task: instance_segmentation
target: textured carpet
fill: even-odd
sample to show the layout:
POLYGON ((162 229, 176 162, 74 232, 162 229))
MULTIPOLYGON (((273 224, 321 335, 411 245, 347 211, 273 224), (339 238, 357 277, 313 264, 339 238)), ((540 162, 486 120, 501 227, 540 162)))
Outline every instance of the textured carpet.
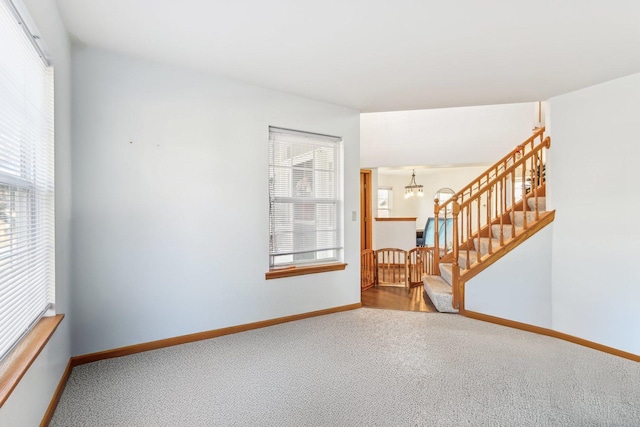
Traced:
POLYGON ((303 320, 229 336, 74 367, 50 426, 351 426, 496 425, 513 426, 640 426, 640 364, 559 340, 452 315, 363 309, 303 320))

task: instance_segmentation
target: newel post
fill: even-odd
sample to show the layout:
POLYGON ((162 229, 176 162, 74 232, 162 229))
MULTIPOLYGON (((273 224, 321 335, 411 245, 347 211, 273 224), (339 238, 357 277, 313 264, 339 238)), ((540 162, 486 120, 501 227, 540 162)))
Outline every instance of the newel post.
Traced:
POLYGON ((459 278, 460 274, 459 263, 459 237, 458 232, 460 205, 458 202, 458 198, 455 194, 452 198, 453 232, 453 246, 452 250, 453 254, 452 267, 452 307, 459 310, 460 304, 460 282, 459 278))
MULTIPOLYGON (((434 275, 440 275, 439 265, 440 261, 439 236, 439 212, 440 208, 439 203, 439 199, 435 198, 434 201, 434 263, 434 275)), ((423 233, 425 244, 426 246, 426 228, 423 233)))

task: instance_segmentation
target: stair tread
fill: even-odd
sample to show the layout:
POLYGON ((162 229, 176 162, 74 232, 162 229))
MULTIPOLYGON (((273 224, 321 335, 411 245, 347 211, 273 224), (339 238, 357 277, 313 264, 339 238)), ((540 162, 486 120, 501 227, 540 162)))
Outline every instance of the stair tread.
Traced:
MULTIPOLYGON (((546 209, 546 197, 539 196, 537 199, 538 201, 538 210, 541 211, 545 211, 546 209)), ((536 199, 535 197, 531 197, 527 199, 527 202, 528 206, 531 210, 535 210, 536 204, 536 199)))
POLYGON ((446 282, 441 276, 433 275, 424 275, 424 281, 429 282, 429 286, 435 293, 439 293, 452 295, 452 290, 451 285, 446 282))

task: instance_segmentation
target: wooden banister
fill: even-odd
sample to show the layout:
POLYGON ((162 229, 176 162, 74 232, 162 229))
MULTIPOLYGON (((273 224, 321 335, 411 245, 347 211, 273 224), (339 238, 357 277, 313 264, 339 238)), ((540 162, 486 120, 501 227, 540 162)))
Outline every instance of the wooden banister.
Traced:
POLYGON ((543 135, 545 128, 535 129, 533 135, 488 169, 464 188, 442 203, 438 199, 434 200, 434 209, 435 223, 439 225, 439 217, 452 218, 453 224, 453 239, 450 252, 447 242, 442 249, 440 245, 439 227, 435 226, 434 274, 440 274, 440 263, 447 262, 452 263, 452 308, 459 309, 464 300, 463 283, 495 261, 493 256, 502 257, 506 251, 517 245, 515 237, 522 235, 527 236, 531 234, 530 227, 537 229, 549 220, 549 214, 540 214, 538 199, 540 194, 544 195, 545 187, 544 164, 544 150, 550 148, 550 138, 543 135), (522 228, 516 228, 515 219, 516 212, 522 212, 522 228), (520 181, 521 199, 516 200, 516 180, 520 181), (532 207, 534 217, 529 217, 529 198, 535 202, 532 207), (499 226, 499 230, 494 231, 493 226, 499 226), (537 137, 540 142, 536 145, 537 137))
MULTIPOLYGON (((550 147, 550 137, 546 137, 542 143, 523 156, 512 165, 493 179, 485 186, 487 189, 493 186, 503 178, 507 177, 510 174, 517 169, 518 166, 524 166, 527 160, 531 159, 536 153, 540 153, 542 149, 550 147)), ((480 196, 482 192, 477 192, 475 195, 468 199, 464 202, 460 204, 461 208, 468 206, 471 202, 475 200, 480 196)), ((442 205, 440 208, 442 209, 442 205)))
MULTIPOLYGON (((506 155, 495 163, 455 194, 458 198, 459 201, 463 201, 468 192, 470 197, 474 192, 479 190, 483 185, 483 180, 486 185, 492 174, 495 177, 500 169, 506 169, 507 165, 510 160, 516 160, 517 155, 523 155, 529 144, 533 149, 533 143, 537 137, 541 138, 546 128, 542 127, 535 130, 532 136, 517 146, 506 155)), ((442 203, 441 207, 445 207, 447 204, 451 203, 451 199, 450 199, 442 203)))

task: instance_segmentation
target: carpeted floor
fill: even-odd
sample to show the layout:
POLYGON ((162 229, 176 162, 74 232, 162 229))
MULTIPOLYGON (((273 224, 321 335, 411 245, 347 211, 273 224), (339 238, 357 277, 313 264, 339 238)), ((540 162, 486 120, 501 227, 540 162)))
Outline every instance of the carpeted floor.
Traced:
POLYGON ((50 426, 392 426, 640 426, 640 364, 556 339, 550 338, 452 315, 368 309, 358 310, 318 317, 209 340, 74 367, 50 426))

